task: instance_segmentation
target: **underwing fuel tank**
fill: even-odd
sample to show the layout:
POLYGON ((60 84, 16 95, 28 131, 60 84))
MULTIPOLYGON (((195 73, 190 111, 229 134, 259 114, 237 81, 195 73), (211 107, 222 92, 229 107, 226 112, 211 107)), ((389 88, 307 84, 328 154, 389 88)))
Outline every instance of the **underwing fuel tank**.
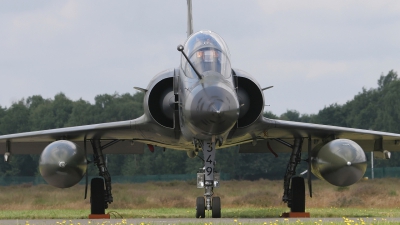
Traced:
POLYGON ((79 148, 76 144, 70 141, 64 140, 60 140, 51 143, 44 149, 40 157, 39 164, 39 169, 42 176, 46 181, 50 185, 60 188, 67 188, 73 186, 79 182, 86 173, 87 166, 86 157, 83 150, 79 148))
POLYGON ((325 180, 333 185, 342 187, 351 185, 355 183, 363 177, 365 173, 367 165, 367 159, 363 150, 356 142, 346 139, 336 139, 325 144, 325 143, 318 145, 312 150, 312 173, 320 179, 325 180))

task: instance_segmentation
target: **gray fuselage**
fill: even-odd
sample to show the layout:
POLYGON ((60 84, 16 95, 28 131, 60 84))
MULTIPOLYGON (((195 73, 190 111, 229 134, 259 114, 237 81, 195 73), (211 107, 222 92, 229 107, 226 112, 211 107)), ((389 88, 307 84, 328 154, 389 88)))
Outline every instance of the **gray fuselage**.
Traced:
POLYGON ((200 74, 201 78, 198 77, 193 69, 182 55, 179 82, 179 109, 180 123, 182 134, 187 140, 197 139, 202 140, 210 140, 212 139, 225 140, 229 132, 238 120, 239 112, 239 103, 237 93, 233 82, 232 71, 229 59, 229 51, 224 41, 216 34, 210 31, 200 31, 190 36, 185 44, 185 52, 193 65, 200 74))

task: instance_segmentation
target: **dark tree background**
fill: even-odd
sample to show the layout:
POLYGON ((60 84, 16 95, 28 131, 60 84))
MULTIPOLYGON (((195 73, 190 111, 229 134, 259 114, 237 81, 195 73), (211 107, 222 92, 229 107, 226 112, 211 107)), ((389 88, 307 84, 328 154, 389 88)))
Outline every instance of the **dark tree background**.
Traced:
MULTIPOLYGON (((133 95, 129 94, 104 94, 96 96, 94 104, 81 99, 74 102, 62 93, 57 94, 53 99, 45 99, 38 95, 32 96, 14 103, 8 108, 0 107, 0 135, 38 130, 133 119, 143 115, 143 93, 139 92, 133 95)), ((302 114, 295 110, 289 110, 279 116, 268 111, 263 114, 269 118, 359 128, 400 133, 400 81, 395 71, 389 71, 388 75, 381 75, 376 88, 367 89, 363 88, 353 99, 342 105, 334 103, 323 108, 316 114, 302 114)), ((187 157, 186 152, 168 149, 164 151, 160 148, 156 148, 154 154, 147 150, 141 155, 107 155, 109 171, 113 175, 142 175, 195 173, 202 165, 201 159, 197 158, 191 159, 187 157)), ((217 150, 217 169, 223 173, 229 173, 234 179, 256 179, 261 177, 275 179, 281 179, 284 173, 288 158, 288 154, 280 154, 277 159, 271 153, 259 154, 238 154, 238 148, 229 148, 217 150)), ((10 163, 0 162, 0 176, 38 176, 38 155, 13 155, 10 163)), ((400 158, 399 154, 393 152, 391 160, 375 160, 375 167, 399 166, 400 158)), ((93 165, 89 165, 89 174, 93 175, 97 174, 96 170, 93 165)), ((299 170, 306 169, 306 163, 301 163, 299 170)))

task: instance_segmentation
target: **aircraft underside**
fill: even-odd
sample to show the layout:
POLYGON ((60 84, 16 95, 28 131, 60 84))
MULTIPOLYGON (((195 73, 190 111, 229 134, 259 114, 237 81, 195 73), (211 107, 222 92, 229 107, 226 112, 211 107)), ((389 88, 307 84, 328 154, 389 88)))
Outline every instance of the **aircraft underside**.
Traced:
MULTIPOLYGON (((340 139, 326 140, 316 144, 316 139, 299 137, 290 142, 280 139, 267 139, 268 145, 264 152, 269 152, 276 154, 269 144, 275 142, 274 147, 279 146, 290 149, 291 154, 287 163, 287 168, 283 175, 283 194, 282 201, 286 203, 292 212, 305 212, 305 187, 304 178, 295 175, 297 166, 302 160, 302 148, 306 146, 308 157, 307 161, 309 166, 308 170, 313 172, 319 178, 337 186, 347 186, 356 182, 364 175, 366 168, 366 157, 364 152, 358 144, 346 139, 340 139)), ((114 145, 119 141, 106 141, 98 139, 89 139, 84 141, 83 149, 71 141, 65 140, 56 141, 48 145, 41 154, 39 166, 40 172, 43 177, 49 184, 61 188, 71 187, 80 181, 86 173, 88 145, 90 145, 93 155, 93 163, 98 167, 99 177, 92 179, 90 187, 91 211, 92 215, 104 214, 109 205, 113 202, 111 177, 106 165, 103 152, 108 148, 114 145)), ((196 198, 196 218, 204 218, 206 210, 210 210, 213 218, 221 218, 221 198, 214 196, 214 188, 220 187, 219 173, 215 170, 216 162, 216 147, 219 143, 217 139, 203 140, 195 139, 193 144, 197 151, 193 152, 192 158, 199 155, 205 165, 197 171, 197 188, 204 189, 204 195, 196 198)), ((308 188, 312 197, 311 173, 308 172, 308 188)), ((86 198, 87 189, 87 184, 84 193, 86 198)), ((86 184, 89 182, 86 175, 86 184)))

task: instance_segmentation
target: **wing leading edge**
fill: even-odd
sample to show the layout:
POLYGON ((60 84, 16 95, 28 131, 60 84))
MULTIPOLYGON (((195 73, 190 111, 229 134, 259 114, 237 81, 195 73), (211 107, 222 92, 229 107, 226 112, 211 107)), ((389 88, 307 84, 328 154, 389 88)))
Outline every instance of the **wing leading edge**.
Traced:
MULTIPOLYGON (((267 152, 269 147, 275 150, 273 151, 282 152, 291 151, 291 149, 284 147, 274 140, 277 139, 283 139, 292 142, 294 138, 302 137, 306 139, 310 136, 312 139, 312 145, 313 147, 325 139, 335 139, 339 138, 352 140, 358 143, 362 147, 364 151, 372 151, 376 150, 376 143, 381 141, 383 149, 393 151, 400 151, 400 134, 360 129, 342 127, 289 121, 270 119, 263 117, 245 130, 252 130, 253 136, 257 136, 256 143, 249 143, 241 145, 241 152, 267 152)), ((306 149, 307 141, 303 142, 303 149, 306 149)))
POLYGON ((136 153, 142 149, 143 145, 139 142, 133 149, 133 140, 138 139, 144 139, 140 131, 139 127, 148 125, 148 121, 144 115, 143 116, 133 120, 122 121, 105 123, 88 125, 62 128, 38 131, 19 133, 0 136, 0 154, 6 152, 7 141, 10 146, 13 154, 38 154, 43 150, 45 146, 54 141, 59 140, 68 140, 73 141, 83 146, 82 142, 86 139, 117 140, 127 140, 124 145, 120 144, 116 145, 117 148, 107 150, 114 153, 129 153, 133 151, 136 153), (127 149, 127 145, 132 147, 127 149))

